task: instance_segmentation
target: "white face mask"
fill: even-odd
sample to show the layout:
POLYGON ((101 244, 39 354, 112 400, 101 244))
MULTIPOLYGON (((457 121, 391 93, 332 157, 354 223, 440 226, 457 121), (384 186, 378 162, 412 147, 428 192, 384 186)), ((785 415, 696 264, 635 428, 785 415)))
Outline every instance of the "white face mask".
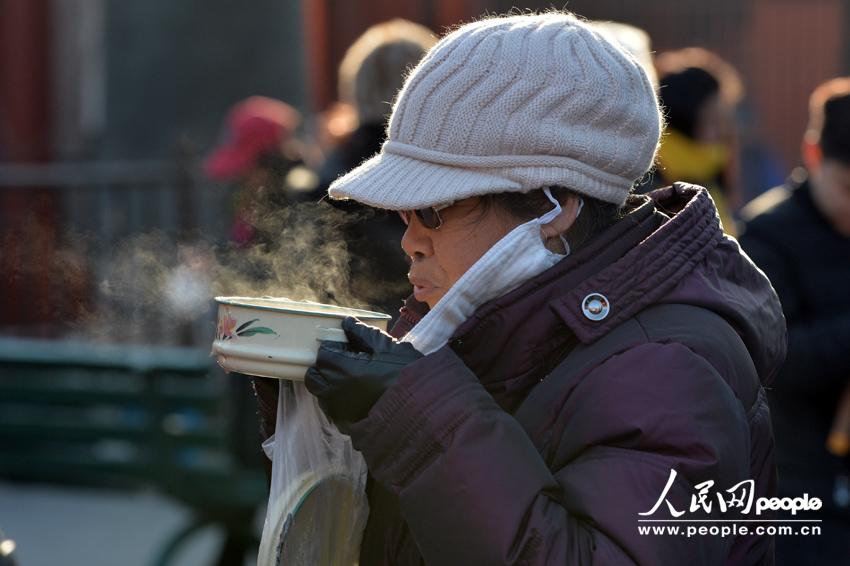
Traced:
MULTIPOLYGON (((428 313, 402 340, 409 342, 422 354, 429 354, 444 346, 459 325, 469 318, 479 306, 490 300, 505 295, 528 280, 551 267, 569 255, 570 247, 564 237, 560 236, 566 250, 566 254, 558 254, 546 248, 542 235, 542 226, 550 222, 563 211, 560 205, 547 187, 543 191, 555 207, 542 216, 518 226, 497 242, 474 264, 463 275, 428 313)), ((576 219, 583 208, 583 200, 580 199, 576 219)))

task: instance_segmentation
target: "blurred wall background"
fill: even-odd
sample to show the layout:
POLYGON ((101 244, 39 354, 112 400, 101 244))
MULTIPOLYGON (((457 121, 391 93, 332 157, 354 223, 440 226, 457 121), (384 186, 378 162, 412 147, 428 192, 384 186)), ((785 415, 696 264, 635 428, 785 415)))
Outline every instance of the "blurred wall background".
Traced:
POLYGON ((249 10, 244 4, 218 0, 190 0, 178 2, 118 2, 110 0, 1 0, 0 7, 3 94, 0 109, 3 124, 0 157, 7 162, 46 159, 150 159, 170 156, 182 138, 198 146, 209 146, 216 138, 220 118, 232 104, 250 92, 280 98, 299 106, 304 104, 301 4, 276 0, 252 0, 249 10))
MULTIPOLYGON (((396 16, 414 20, 438 31, 486 13, 499 13, 512 9, 547 9, 552 3, 542 1, 472 0, 256 0, 242 5, 221 0, 187 0, 177 3, 121 2, 110 0, 0 0, 0 160, 18 162, 51 159, 144 159, 169 157, 184 141, 200 152, 215 143, 220 117, 233 102, 251 93, 281 98, 306 111, 321 111, 335 99, 336 67, 351 42, 370 25, 396 16)), ((805 101, 813 86, 829 77, 850 71, 850 40, 845 32, 850 21, 850 0, 836 0, 574 0, 565 7, 592 19, 610 19, 638 25, 650 32, 657 52, 696 44, 715 51, 739 68, 748 87, 749 103, 757 112, 759 133, 772 142, 788 164, 796 162, 798 141, 805 115, 805 101)))

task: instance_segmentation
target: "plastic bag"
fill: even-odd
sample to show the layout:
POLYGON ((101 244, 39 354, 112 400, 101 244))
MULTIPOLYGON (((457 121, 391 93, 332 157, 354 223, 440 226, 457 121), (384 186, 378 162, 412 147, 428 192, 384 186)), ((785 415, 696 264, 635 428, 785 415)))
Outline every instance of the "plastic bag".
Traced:
POLYGON ((314 396, 309 393, 302 382, 281 381, 275 434, 264 443, 264 448, 273 462, 269 502, 260 545, 258 566, 350 566, 358 564, 360 544, 368 515, 368 504, 365 491, 367 468, 362 455, 353 449, 350 438, 342 434, 327 419, 314 396))

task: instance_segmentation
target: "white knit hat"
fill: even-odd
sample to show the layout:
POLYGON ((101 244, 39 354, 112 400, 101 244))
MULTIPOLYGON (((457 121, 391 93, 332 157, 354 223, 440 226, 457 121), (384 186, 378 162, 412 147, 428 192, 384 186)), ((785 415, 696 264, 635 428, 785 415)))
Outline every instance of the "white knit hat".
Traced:
POLYGON ((630 55, 569 13, 552 13, 493 18, 465 25, 439 41, 411 73, 396 100, 388 128, 388 138, 379 154, 335 181, 328 190, 332 199, 352 199, 375 207, 393 210, 417 209, 488 193, 523 192, 551 185, 564 186, 593 198, 622 205, 632 186, 653 164, 661 129, 661 117, 655 92, 644 70, 630 55))

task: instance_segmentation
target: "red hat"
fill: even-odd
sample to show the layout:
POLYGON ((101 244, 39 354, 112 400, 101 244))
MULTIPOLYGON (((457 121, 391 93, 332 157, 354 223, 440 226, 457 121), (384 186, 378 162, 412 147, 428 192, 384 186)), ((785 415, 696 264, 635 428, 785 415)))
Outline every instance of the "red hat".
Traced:
POLYGON ((282 101, 260 96, 254 96, 238 103, 230 110, 227 120, 227 141, 206 158, 204 165, 205 171, 210 178, 223 181, 230 180, 248 171, 261 155, 280 146, 282 142, 292 134, 301 119, 297 110, 282 101))

